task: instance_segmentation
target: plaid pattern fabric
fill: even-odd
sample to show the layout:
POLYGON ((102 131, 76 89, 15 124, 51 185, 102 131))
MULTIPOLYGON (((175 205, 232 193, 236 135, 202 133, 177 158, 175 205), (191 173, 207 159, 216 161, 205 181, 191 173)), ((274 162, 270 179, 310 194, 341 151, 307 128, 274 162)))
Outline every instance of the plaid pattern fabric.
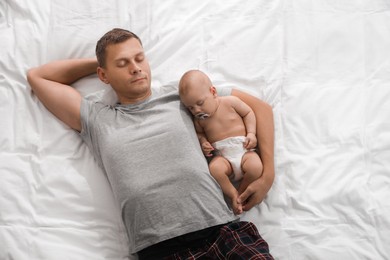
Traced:
POLYGON ((189 260, 204 259, 217 259, 224 260, 228 259, 235 260, 269 260, 274 259, 269 252, 268 243, 262 238, 254 224, 249 222, 235 222, 224 226, 220 229, 220 233, 215 241, 211 243, 206 242, 204 246, 196 248, 190 248, 161 259, 170 260, 181 260, 185 259, 189 260))

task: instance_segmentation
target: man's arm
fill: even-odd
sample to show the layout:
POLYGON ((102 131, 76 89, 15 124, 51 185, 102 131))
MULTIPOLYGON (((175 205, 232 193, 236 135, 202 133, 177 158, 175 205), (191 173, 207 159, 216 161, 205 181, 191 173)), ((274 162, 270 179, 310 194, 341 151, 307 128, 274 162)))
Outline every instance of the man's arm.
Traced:
POLYGON ((239 197, 239 203, 246 202, 243 207, 243 210, 248 211, 254 206, 262 201, 271 187, 274 179, 274 127, 273 114, 271 106, 255 97, 238 90, 234 89, 232 91, 232 95, 238 97, 248 105, 251 107, 255 114, 256 118, 256 126, 259 152, 263 165, 263 173, 260 178, 250 184, 244 192, 239 197))
POLYGON ((96 72, 98 65, 96 59, 74 59, 70 60, 64 60, 51 62, 36 68, 30 69, 27 74, 27 79, 34 93, 50 112, 66 124, 77 131, 81 131, 80 110, 81 100, 82 98, 79 92, 70 86, 74 82, 86 76, 96 72))

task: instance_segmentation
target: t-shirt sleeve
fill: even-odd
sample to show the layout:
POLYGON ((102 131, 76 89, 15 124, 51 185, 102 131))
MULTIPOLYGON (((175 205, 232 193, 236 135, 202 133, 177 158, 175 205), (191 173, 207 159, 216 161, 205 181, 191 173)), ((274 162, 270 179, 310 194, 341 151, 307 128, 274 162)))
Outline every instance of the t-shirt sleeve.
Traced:
POLYGON ((89 146, 91 145, 91 141, 90 120, 93 117, 92 112, 92 102, 87 100, 88 99, 83 98, 81 103, 80 112, 80 116, 82 129, 81 130, 80 135, 84 142, 89 146))
POLYGON ((233 88, 227 87, 216 87, 217 93, 220 96, 227 96, 231 95, 232 89, 233 88))
POLYGON ((94 146, 96 143, 96 138, 98 135, 97 131, 98 131, 97 119, 99 111, 106 105, 101 103, 88 100, 83 97, 81 104, 80 112, 81 124, 82 128, 80 134, 80 136, 94 154, 96 156, 97 151, 94 146))

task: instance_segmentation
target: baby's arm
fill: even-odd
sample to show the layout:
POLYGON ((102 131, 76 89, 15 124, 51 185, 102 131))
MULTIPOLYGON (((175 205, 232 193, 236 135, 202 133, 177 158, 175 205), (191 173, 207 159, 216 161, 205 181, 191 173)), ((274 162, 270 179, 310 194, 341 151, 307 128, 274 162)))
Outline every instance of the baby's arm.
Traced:
POLYGON ((210 157, 208 156, 212 156, 211 152, 214 150, 213 146, 210 144, 205 134, 202 125, 201 127, 199 123, 196 119, 194 122, 195 129, 198 137, 198 139, 200 144, 203 152, 205 156, 210 157))
POLYGON ((232 106, 235 110, 242 118, 246 128, 246 141, 244 145, 245 149, 252 149, 256 147, 257 146, 256 129, 256 118, 254 113, 252 109, 244 102, 238 98, 234 96, 230 96, 231 104, 232 106))

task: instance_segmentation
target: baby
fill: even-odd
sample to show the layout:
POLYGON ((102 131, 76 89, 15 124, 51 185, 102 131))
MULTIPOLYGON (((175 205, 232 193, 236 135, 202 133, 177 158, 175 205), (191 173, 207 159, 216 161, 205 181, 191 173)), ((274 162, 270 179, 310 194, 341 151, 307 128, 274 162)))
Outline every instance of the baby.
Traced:
POLYGON ((179 84, 179 92, 181 101, 189 110, 194 116, 194 124, 203 153, 208 157, 212 158, 209 164, 210 173, 220 185, 223 192, 231 201, 231 204, 234 214, 242 214, 242 205, 237 202, 238 197, 247 187, 250 183, 260 177, 262 173, 263 167, 260 157, 253 149, 257 146, 256 129, 256 120, 255 115, 251 108, 238 98, 233 96, 218 96, 216 90, 208 76, 204 73, 198 70, 192 70, 185 73, 182 77, 179 84), (241 181, 237 190, 232 182, 241 181))

